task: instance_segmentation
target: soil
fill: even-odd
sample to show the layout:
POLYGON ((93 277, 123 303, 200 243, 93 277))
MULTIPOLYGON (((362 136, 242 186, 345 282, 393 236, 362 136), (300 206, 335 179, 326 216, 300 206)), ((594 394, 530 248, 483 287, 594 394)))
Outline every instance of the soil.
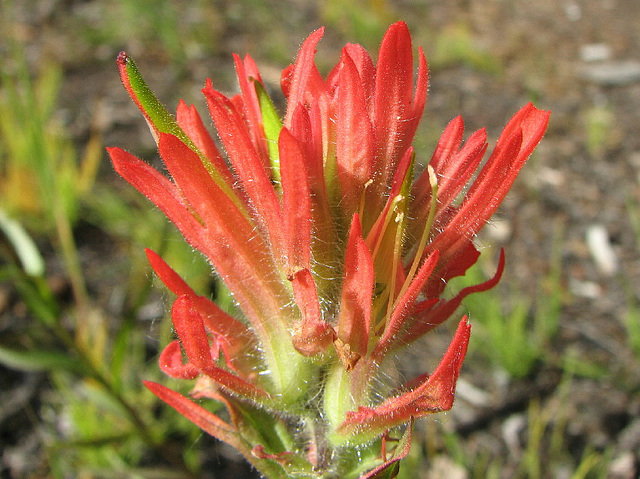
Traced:
MULTIPOLYGON (((546 296, 538 294, 538 285, 548 280, 554 255, 559 254, 561 269, 560 329, 547 346, 546 358, 526 378, 512 379, 499 369, 467 359, 457 402, 450 414, 418 426, 417 435, 427 437, 434 427, 457 432, 469 457, 487 452, 501 459, 500 477, 524 477, 516 469, 526 458, 531 408, 537 406, 549 416, 548 430, 564 416, 563 442, 575 467, 589 450, 609 456, 607 478, 632 479, 640 474, 640 351, 631 349, 625 321, 640 305, 640 2, 621 0, 511 0, 405 1, 385 3, 384 15, 408 21, 415 47, 422 46, 431 62, 430 97, 416 143, 419 155, 427 158, 435 140, 450 119, 462 114, 469 133, 484 126, 494 140, 509 117, 528 100, 553 111, 549 130, 493 222, 478 239, 490 263, 497 259, 499 247, 506 248, 508 267, 500 289, 508 305, 510 292, 532 295, 532 313, 545 306, 546 296), (452 36, 469 40, 473 53, 456 58, 441 40, 452 36), (576 375, 566 382, 569 357, 576 375)), ((276 46, 292 59, 302 38, 332 17, 317 2, 289 0, 270 4, 272 18, 283 21, 275 33, 261 22, 250 3, 212 1, 217 17, 211 28, 216 47, 188 58, 179 68, 172 65, 170 56, 133 32, 122 44, 87 45, 72 36, 78 22, 99 21, 100 1, 30 0, 15 9, 16 21, 3 32, 23 38, 33 68, 48 59, 60 62, 65 76, 58 109, 78 147, 82 149, 94 128, 101 132, 105 145, 116 145, 150 158, 155 147, 143 120, 120 86, 114 60, 120 48, 129 50, 161 100, 173 106, 181 96, 205 109, 196 93, 208 75, 222 91, 234 90, 231 53, 252 53, 272 90, 277 90, 278 74, 286 60, 271 60, 276 46), (278 40, 265 38, 270 31, 278 40)), ((0 367, 0 477, 35 477, 46 468, 38 440, 34 434, 50 384, 42 374, 23 374, 0 367)), ((76 232, 86 271, 103 271, 123 259, 113 241, 81 224, 76 232)), ((0 284, 0 330, 5 337, 19 335, 27 313, 10 285, 0 284)), ((329 26, 318 53, 321 65, 336 62, 339 45, 354 40, 342 23, 329 26)), ((424 371, 432 367, 451 335, 446 330, 435 337, 435 354, 412 348, 424 371)), ((430 478, 461 473, 445 454, 430 458, 430 478)), ((99 298, 117 283, 117 276, 87 278, 99 298)), ((100 181, 120 185, 105 157, 100 181)), ((569 477, 570 465, 558 464, 547 477, 569 477)), ((238 462, 218 450, 215 468, 238 462)), ((210 477, 241 477, 245 472, 226 470, 210 477)), ((539 461, 552 452, 542 448, 539 461)), ((443 444, 430 445, 443 453, 443 444)))

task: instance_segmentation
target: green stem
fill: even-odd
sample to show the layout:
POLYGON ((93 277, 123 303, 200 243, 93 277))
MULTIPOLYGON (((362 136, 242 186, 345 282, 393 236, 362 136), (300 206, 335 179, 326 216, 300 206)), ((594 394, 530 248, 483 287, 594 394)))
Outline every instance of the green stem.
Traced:
MULTIPOLYGON (((53 211, 58 239, 61 247, 65 265, 69 278, 75 302, 78 312, 78 317, 88 319, 92 316, 89 314, 89 299, 77 249, 73 235, 71 224, 69 218, 65 213, 62 204, 56 200, 53 206, 53 211)), ((90 338, 91 324, 86 321, 76 321, 76 341, 85 347, 90 349, 90 338)))

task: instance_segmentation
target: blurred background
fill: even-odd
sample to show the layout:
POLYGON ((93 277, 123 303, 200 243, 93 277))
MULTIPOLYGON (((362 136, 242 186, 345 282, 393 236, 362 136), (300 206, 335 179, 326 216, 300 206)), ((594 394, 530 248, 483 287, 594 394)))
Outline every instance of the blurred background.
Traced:
MULTIPOLYGON (((453 411, 418 422, 411 454, 403 463, 400 478, 636 478, 640 470, 640 119, 640 3, 633 0, 324 0, 239 1, 223 0, 0 0, 0 478, 198 478, 257 477, 234 453, 161 404, 141 386, 141 379, 157 380, 186 391, 157 371, 157 351, 172 338, 166 310, 172 298, 151 274, 142 248, 159 251, 198 292, 215 297, 216 289, 207 264, 187 246, 159 212, 113 172, 103 147, 120 146, 159 166, 154 142, 142 117, 120 84, 114 58, 123 49, 132 56, 158 96, 172 110, 181 97, 207 115, 200 90, 209 76, 221 92, 236 92, 231 52, 253 55, 273 96, 281 101, 279 72, 292 61, 303 38, 321 25, 328 27, 318 52, 318 65, 324 74, 337 62, 343 43, 360 42, 374 54, 388 25, 398 19, 408 22, 415 48, 424 47, 430 66, 430 97, 415 144, 419 158, 426 163, 448 121, 462 114, 469 133, 486 126, 493 141, 512 114, 528 101, 553 112, 548 133, 528 163, 500 211, 477 240, 483 251, 481 264, 453 286, 458 289, 493 274, 501 246, 507 250, 507 271, 499 287, 465 302, 474 328, 453 411)), ((408 350, 403 371, 408 377, 434 368, 451 337, 453 324, 442 328, 408 350)))

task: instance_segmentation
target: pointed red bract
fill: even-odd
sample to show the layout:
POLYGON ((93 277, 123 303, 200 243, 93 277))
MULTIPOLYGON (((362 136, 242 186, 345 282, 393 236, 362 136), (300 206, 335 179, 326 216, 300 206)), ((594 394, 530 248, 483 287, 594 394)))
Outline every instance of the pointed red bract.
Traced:
POLYGON ((160 399, 175 409, 184 416, 209 434, 238 448, 241 439, 237 435, 237 431, 214 414, 208 411, 180 394, 157 383, 149 381, 144 381, 145 386, 155 395, 160 399))
POLYGON ((509 122, 503 131, 490 158, 480 172, 459 208, 430 246, 431 250, 439 249, 444 262, 451 260, 465 243, 480 230, 502 202, 520 170, 543 135, 548 124, 549 112, 536 109, 532 104, 527 104, 509 122))
POLYGON ((356 213, 352 220, 345 257, 345 269, 338 322, 338 338, 343 345, 337 347, 342 360, 351 369, 360 357, 364 356, 367 352, 370 335, 374 279, 374 267, 370 252, 362 237, 361 227, 359 218, 356 213), (348 345, 348 351, 344 348, 348 345))
POLYGON ((310 268, 312 223, 311 202, 308 173, 306 168, 305 159, 296 140, 287 129, 282 128, 279 139, 281 179, 282 187, 282 211, 285 248, 288 262, 289 274, 294 275, 298 270, 310 268))
POLYGON ((439 210, 449 207, 456 197, 466 185, 480 164, 488 146, 486 142, 486 131, 483 129, 472 134, 461 149, 442 161, 435 164, 429 163, 438 173, 438 190, 439 210))
POLYGON ((338 89, 338 105, 336 137, 336 156, 338 177, 340 182, 343 206, 347 215, 357 211, 361 195, 365 185, 373 174, 374 160, 374 143, 373 126, 370 121, 366 103, 366 94, 361 77, 354 62, 347 53, 343 52, 338 89))
POLYGON ((434 413, 448 410, 452 407, 455 394, 455 386, 466 352, 470 335, 470 326, 465 316, 460 322, 453 340, 436 370, 419 386, 396 397, 387 400, 377 407, 361 407, 356 411, 349 412, 340 429, 343 433, 350 431, 367 432, 371 430, 378 431, 386 430, 415 418, 434 413))
POLYGON ((152 250, 147 248, 145 251, 149 262, 153 269, 161 280, 172 292, 178 296, 185 294, 195 294, 193 291, 183 279, 156 253, 152 250))
MULTIPOLYGON (((370 121, 374 116, 374 104, 373 100, 374 96, 376 80, 376 68, 368 52, 360 44, 347 44, 343 49, 343 55, 347 55, 351 60, 357 70, 367 107, 367 111, 370 121)), ((341 68, 336 72, 340 75, 341 68)))
POLYGON ((255 149, 261 159, 265 168, 269 168, 269 157, 264 130, 262 122, 262 116, 255 87, 252 82, 256 81, 261 82, 260 77, 255 64, 251 58, 247 55, 243 62, 239 56, 234 54, 234 60, 236 68, 238 80, 242 94, 244 117, 255 149))
MULTIPOLYGON (((436 175, 437 183, 437 210, 434 216, 437 222, 443 212, 447 211, 456 197, 467 184, 480 164, 487 148, 486 139, 486 131, 483 129, 476 132, 469 138, 461 149, 464 127, 464 123, 461 117, 457 117, 448 124, 438 143, 429 165, 436 175)), ((428 172, 426 168, 413 185, 413 195, 412 210, 416 226, 426 222, 430 212, 432 191, 428 172)))
POLYGON ((428 79, 426 61, 421 50, 420 55, 419 84, 414 98, 413 58, 410 34, 405 23, 399 22, 389 28, 382 42, 378 58, 374 104, 374 118, 377 161, 376 172, 380 175, 378 192, 383 193, 380 189, 385 187, 392 176, 399 160, 409 146, 416 129, 426 101, 428 79))
POLYGON ((151 201, 175 224, 189 243, 195 248, 205 252, 207 248, 203 233, 203 227, 188 210, 183 203, 182 198, 175 185, 150 166, 120 148, 107 148, 115 170, 126 180, 151 201))
POLYGON ((317 45, 324 33, 324 28, 320 28, 311 34, 303 43, 298 53, 296 60, 288 76, 288 85, 285 92, 288 102, 288 107, 284 123, 287 128, 291 127, 291 123, 294 112, 298 105, 304 105, 307 93, 312 83, 312 79, 317 71, 314 60, 317 45))

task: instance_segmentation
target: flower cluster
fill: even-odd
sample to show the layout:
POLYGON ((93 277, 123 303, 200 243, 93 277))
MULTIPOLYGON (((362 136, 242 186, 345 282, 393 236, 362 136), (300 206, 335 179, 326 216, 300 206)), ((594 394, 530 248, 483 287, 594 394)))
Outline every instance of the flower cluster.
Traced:
POLYGON ((232 295, 239 313, 226 312, 206 297, 198 296, 155 252, 147 251, 149 261, 164 284, 177 295, 171 313, 177 337, 160 355, 160 368, 171 377, 196 381, 191 399, 152 381, 145 384, 153 393, 210 434, 234 446, 264 474, 270 477, 328 477, 340 473, 372 478, 408 453, 412 420, 452 407, 455 385, 469 342, 470 326, 463 317, 444 357, 433 373, 416 378, 381 397, 376 378, 392 364, 397 352, 449 318, 466 295, 493 287, 499 279, 505 263, 501 253, 497 274, 489 281, 463 290, 446 300, 443 292, 449 280, 466 272, 479 258, 472 240, 501 203, 520 170, 546 130, 549 114, 527 104, 509 121, 485 163, 486 132, 480 129, 463 142, 463 120, 456 117, 446 128, 426 168, 421 171, 411 144, 427 100, 428 66, 422 50, 418 53, 416 78, 410 34, 404 22, 387 29, 375 64, 362 45, 346 44, 336 67, 324 78, 313 61, 323 28, 312 33, 301 46, 296 61, 282 72, 281 86, 288 105, 281 119, 251 58, 234 56, 240 92, 231 98, 214 89, 210 80, 202 90, 220 142, 215 143, 194 107, 180 102, 175 120, 151 93, 132 60, 123 53, 117 58, 123 84, 148 121, 171 179, 119 148, 108 149, 116 171, 163 211, 193 247, 206 256, 232 295), (213 415, 197 398, 212 398, 227 407, 225 415, 213 415), (389 447, 389 430, 408 424, 395 448, 389 447))

